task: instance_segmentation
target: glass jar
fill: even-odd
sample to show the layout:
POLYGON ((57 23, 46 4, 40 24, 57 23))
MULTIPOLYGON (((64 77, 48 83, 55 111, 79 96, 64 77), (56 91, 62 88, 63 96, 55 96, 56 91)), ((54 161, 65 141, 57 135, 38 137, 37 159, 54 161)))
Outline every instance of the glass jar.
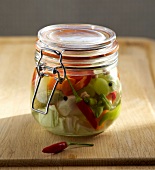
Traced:
POLYGON ((58 25, 54 25, 45 27, 38 32, 38 39, 36 43, 36 52, 35 56, 36 68, 35 68, 32 80, 31 96, 32 100, 32 114, 38 123, 54 134, 69 136, 85 136, 98 134, 102 132, 110 126, 118 116, 120 112, 121 98, 121 85, 117 67, 118 59, 118 45, 115 33, 110 29, 100 26, 85 24, 62 24, 58 25))

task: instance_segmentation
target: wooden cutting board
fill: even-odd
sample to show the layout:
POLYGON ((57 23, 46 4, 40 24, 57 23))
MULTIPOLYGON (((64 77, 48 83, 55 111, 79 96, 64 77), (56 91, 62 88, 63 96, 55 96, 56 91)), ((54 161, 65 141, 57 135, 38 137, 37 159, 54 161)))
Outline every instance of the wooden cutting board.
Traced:
POLYGON ((40 126, 33 118, 30 113, 30 84, 32 72, 35 65, 34 60, 34 46, 36 38, 34 37, 0 37, 0 58, 1 64, 0 87, 0 166, 73 166, 85 166, 120 165, 155 165, 155 43, 153 40, 141 38, 119 38, 118 40, 120 45, 119 56, 119 70, 123 87, 122 108, 121 114, 114 124, 105 132, 99 135, 91 137, 64 137, 51 134, 40 126), (94 147, 71 148, 61 153, 53 155, 49 154, 44 154, 41 152, 42 148, 56 142, 65 141, 94 143, 94 147))

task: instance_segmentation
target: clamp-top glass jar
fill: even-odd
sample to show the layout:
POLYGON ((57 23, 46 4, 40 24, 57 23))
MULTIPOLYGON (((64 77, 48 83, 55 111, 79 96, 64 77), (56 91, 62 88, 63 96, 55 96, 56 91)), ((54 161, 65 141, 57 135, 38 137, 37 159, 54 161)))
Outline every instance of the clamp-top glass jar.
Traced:
POLYGON ((97 134, 102 132, 119 116, 121 101, 121 85, 117 68, 118 56, 118 45, 115 33, 110 29, 100 26, 85 24, 62 24, 60 25, 54 25, 45 27, 38 32, 38 40, 36 43, 36 54, 35 56, 36 68, 33 75, 32 82, 32 113, 35 119, 45 128, 55 134, 69 136, 84 136, 97 134))

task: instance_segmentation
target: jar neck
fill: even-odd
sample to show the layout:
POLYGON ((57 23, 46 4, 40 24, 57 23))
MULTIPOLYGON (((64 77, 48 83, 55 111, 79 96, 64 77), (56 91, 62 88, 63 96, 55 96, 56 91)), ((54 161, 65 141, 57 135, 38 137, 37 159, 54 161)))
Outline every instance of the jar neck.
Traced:
MULTIPOLYGON (((83 76, 84 75, 89 74, 97 74, 110 71, 112 69, 117 66, 118 60, 118 53, 117 51, 107 56, 94 57, 86 58, 75 59, 77 58, 63 58, 63 52, 62 55, 62 62, 65 67, 66 71, 68 75, 80 75, 82 71, 83 76)), ((47 67, 54 68, 56 68, 60 70, 61 73, 61 66, 59 62, 59 57, 55 57, 55 55, 53 55, 53 57, 47 55, 43 55, 42 57, 42 61, 40 62, 44 63, 47 67)), ((38 62, 40 58, 40 52, 36 50, 35 61, 38 62)), ((47 68, 47 71, 50 75, 50 70, 49 72, 47 68)))

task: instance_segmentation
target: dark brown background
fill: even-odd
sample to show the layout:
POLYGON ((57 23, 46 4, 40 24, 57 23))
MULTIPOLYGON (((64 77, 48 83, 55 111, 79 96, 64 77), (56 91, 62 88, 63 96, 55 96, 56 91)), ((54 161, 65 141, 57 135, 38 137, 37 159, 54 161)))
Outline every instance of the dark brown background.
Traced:
POLYGON ((36 35, 39 29, 47 25, 62 23, 87 23, 96 24, 108 27, 112 29, 116 32, 118 36, 138 36, 151 38, 155 38, 155 0, 0 0, 0 36, 11 35, 36 35))

